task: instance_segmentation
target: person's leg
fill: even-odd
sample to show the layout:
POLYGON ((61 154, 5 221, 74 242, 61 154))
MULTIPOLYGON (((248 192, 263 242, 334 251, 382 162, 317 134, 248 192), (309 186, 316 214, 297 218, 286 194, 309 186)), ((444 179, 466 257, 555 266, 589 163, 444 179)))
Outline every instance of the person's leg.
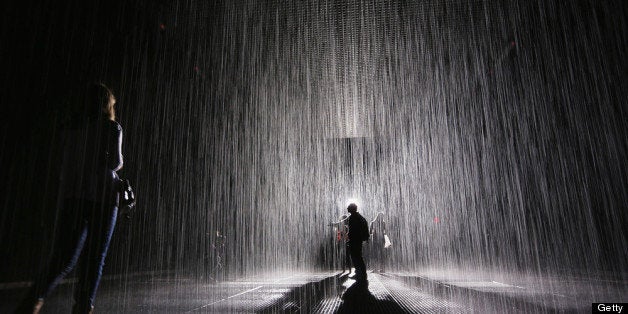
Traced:
POLYGON ((377 265, 377 269, 379 273, 384 271, 384 243, 383 241, 379 241, 375 243, 376 257, 376 263, 378 263, 373 265, 377 265))
POLYGON ((347 264, 345 256, 346 254, 346 246, 339 243, 337 248, 338 262, 342 268, 342 269, 343 274, 346 270, 347 264))
POLYGON ((219 249, 218 253, 217 251, 216 262, 216 273, 215 275, 216 281, 224 281, 223 266, 222 254, 219 249))
POLYGON ((386 265, 386 261, 387 249, 383 248, 381 248, 381 257, 380 255, 381 263, 380 262, 381 266, 380 272, 383 273, 385 272, 386 265))
POLYGON ((366 275, 366 268, 364 260, 362 254, 362 243, 349 243, 349 249, 351 257, 351 260, 355 268, 356 278, 360 280, 366 280, 367 276, 366 275))
POLYGON ((79 269, 79 282, 75 294, 75 302, 74 313, 88 313, 92 308, 101 277, 102 271, 112 235, 115 227, 118 208, 114 206, 108 206, 97 203, 90 202, 86 202, 86 206, 91 212, 89 220, 89 227, 84 256, 79 269))
POLYGON ((348 271, 350 272, 352 267, 352 264, 350 256, 350 249, 348 244, 346 245, 345 246, 345 251, 343 256, 343 260, 348 271))
MULTIPOLYGON (((366 281, 367 277, 366 267, 363 255, 363 246, 360 242, 357 246, 357 251, 359 251, 355 254, 359 257, 358 260, 360 272, 359 273, 362 279, 366 281)), ((358 268, 356 265, 356 269, 358 268)))
POLYGON ((40 308, 43 301, 74 268, 80 256, 85 243, 86 235, 86 227, 85 222, 80 214, 80 208, 78 202, 69 200, 64 203, 56 223, 56 229, 54 233, 52 255, 49 263, 40 273, 28 293, 26 298, 20 304, 15 313, 32 313, 35 306, 40 308))
POLYGON ((216 255, 215 257, 216 252, 215 248, 211 248, 207 255, 207 270, 206 274, 209 281, 216 282, 215 272, 216 262, 216 255))

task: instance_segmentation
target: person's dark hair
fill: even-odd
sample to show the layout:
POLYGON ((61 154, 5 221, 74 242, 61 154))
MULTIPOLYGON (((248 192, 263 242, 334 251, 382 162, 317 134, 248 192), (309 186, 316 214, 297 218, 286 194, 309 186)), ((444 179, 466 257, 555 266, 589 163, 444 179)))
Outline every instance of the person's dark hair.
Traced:
POLYGON ((112 90, 102 83, 96 83, 89 86, 87 91, 86 100, 87 109, 86 112, 89 119, 97 118, 103 116, 110 120, 115 121, 115 110, 114 108, 115 100, 112 90))
POLYGON ((356 204, 354 203, 352 203, 348 205, 347 210, 352 213, 357 211, 357 207, 358 208, 356 204))

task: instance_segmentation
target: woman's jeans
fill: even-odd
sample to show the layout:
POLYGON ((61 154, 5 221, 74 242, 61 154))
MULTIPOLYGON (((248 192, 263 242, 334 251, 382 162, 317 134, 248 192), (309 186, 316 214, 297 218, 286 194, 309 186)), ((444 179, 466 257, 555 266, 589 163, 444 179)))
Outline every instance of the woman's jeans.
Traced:
POLYGON ((89 309, 93 304, 102 273, 105 259, 116 222, 118 208, 114 205, 104 205, 92 201, 79 199, 69 199, 64 202, 64 206, 59 215, 56 226, 52 259, 49 268, 42 273, 31 290, 31 297, 39 299, 45 299, 61 281, 65 277, 78 265, 77 272, 78 283, 74 292, 75 306, 79 309, 89 309))

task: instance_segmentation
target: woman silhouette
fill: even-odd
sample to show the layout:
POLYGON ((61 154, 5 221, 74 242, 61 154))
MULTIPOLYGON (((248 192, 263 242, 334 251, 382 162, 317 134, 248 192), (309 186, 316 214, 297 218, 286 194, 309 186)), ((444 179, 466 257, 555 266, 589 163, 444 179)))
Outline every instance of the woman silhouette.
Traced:
POLYGON ((374 272, 385 273, 385 264, 386 260, 387 250, 385 246, 385 239, 387 235, 387 230, 383 212, 379 212, 374 220, 370 223, 370 232, 372 240, 372 244, 373 256, 375 260, 374 267, 375 265, 374 272))
POLYGON ((122 128, 115 120, 115 112, 114 107, 116 100, 111 90, 103 84, 94 84, 88 88, 84 109, 63 130, 63 162, 61 166, 61 182, 60 196, 63 200, 63 205, 59 212, 53 246, 53 255, 49 268, 43 270, 28 294, 17 310, 18 313, 39 313, 45 299, 66 276, 78 265, 78 283, 75 288, 73 313, 91 313, 107 252, 116 222, 118 207, 118 191, 119 179, 116 172, 122 168, 123 161, 121 152, 122 136, 122 128))

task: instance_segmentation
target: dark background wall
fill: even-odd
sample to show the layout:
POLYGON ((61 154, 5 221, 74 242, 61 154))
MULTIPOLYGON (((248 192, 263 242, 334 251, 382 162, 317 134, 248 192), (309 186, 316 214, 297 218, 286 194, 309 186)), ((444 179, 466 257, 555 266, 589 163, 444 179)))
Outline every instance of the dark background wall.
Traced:
POLYGON ((0 161, 4 175, 0 197, 0 256, 3 281, 28 278, 46 256, 58 201, 59 126, 77 105, 82 88, 91 81, 103 81, 113 88, 118 100, 118 117, 125 130, 125 167, 121 175, 133 180, 139 200, 135 218, 119 223, 108 262, 108 272, 166 269, 195 273, 201 271, 211 231, 222 228, 229 238, 228 261, 234 274, 265 269, 321 266, 329 253, 322 235, 328 232, 327 222, 338 217, 348 197, 359 196, 370 219, 379 208, 388 211, 398 239, 394 259, 400 267, 413 268, 450 262, 519 268, 626 269, 627 181, 626 49, 628 41, 625 6, 619 1, 604 2, 516 1, 505 4, 481 1, 380 2, 327 1, 298 4, 290 2, 137 2, 39 2, 8 5, 2 12, 0 161), (356 130, 366 130, 362 138, 347 138, 356 130))

